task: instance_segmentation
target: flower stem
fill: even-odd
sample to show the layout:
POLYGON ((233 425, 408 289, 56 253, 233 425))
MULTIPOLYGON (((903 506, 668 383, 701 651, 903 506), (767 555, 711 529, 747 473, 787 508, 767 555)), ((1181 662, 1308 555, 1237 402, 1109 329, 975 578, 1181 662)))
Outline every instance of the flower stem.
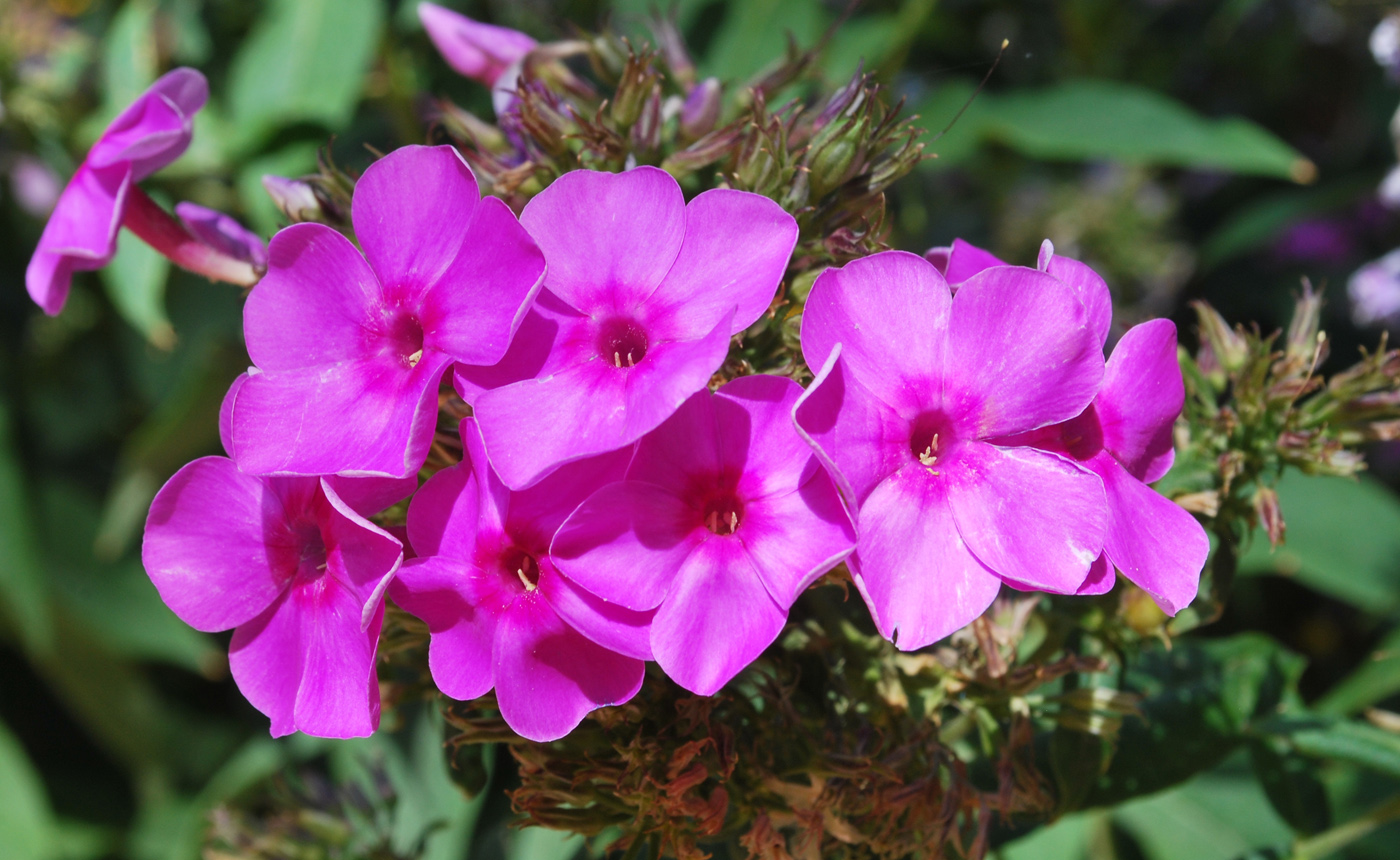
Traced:
POLYGON ((262 274, 251 264, 227 255, 199 241, 173 216, 162 208, 143 191, 133 185, 129 190, 123 225, 146 243, 180 267, 213 280, 249 287, 257 283, 262 274))

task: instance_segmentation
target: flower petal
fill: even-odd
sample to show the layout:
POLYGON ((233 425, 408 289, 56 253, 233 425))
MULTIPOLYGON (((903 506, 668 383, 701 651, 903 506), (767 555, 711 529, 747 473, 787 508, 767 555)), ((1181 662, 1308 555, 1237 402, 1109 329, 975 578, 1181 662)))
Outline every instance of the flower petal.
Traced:
POLYGON ((408 498, 418 489, 417 474, 412 474, 402 478, 388 478, 374 477, 360 478, 335 475, 326 476, 325 481, 345 504, 361 517, 369 517, 379 513, 408 498))
POLYGON ((1184 404, 1184 387, 1177 355, 1176 326, 1168 319, 1154 319, 1131 328, 1117 344, 1107 364, 1102 386, 1094 404, 1103 434, 1104 446, 1134 477, 1150 483, 1159 479, 1169 470, 1174 458, 1172 427, 1184 404))
POLYGON ((920 465, 912 464, 892 475, 873 490, 859 511, 861 526, 857 551, 848 562, 881 634, 906 651, 922 648, 969 624, 984 612, 998 594, 1001 580, 974 556, 959 534, 949 502, 949 483, 932 475, 920 465))
POLYGON ((654 344, 636 367, 618 368, 597 359, 565 369, 552 376, 528 380, 478 394, 475 408, 491 463, 507 486, 519 490, 529 486, 562 464, 628 446, 669 418, 687 398, 703 388, 725 358, 729 340, 729 324, 726 318, 702 341, 654 344))
POLYGON ((1112 324, 1111 294, 1104 280, 1091 268, 1082 262, 1054 254, 1048 238, 1042 247, 1038 268, 1070 287, 1085 308, 1088 321, 1101 347, 1105 344, 1112 324))
POLYGON ((451 359, 439 353, 429 352, 410 370, 389 357, 250 376, 240 391, 232 413, 233 438, 240 468, 252 474, 291 474, 312 475, 346 473, 361 476, 404 477, 416 473, 426 458, 436 421, 438 381, 451 359))
POLYGON ((828 269, 817 278, 804 308, 801 332, 802 351, 810 368, 824 365, 838 341, 843 345, 843 360, 850 374, 866 389, 892 407, 911 416, 936 403, 944 366, 952 297, 946 282, 933 265, 917 255, 899 251, 889 251, 858 259, 841 268, 828 269))
POLYGON ((575 728, 592 709, 628 702, 640 688, 644 674, 644 662, 600 647, 564 623, 544 599, 519 599, 502 618, 495 639, 493 658, 497 700, 503 719, 522 737, 541 742, 559 739, 575 728))
POLYGON ((790 493, 808 479, 812 451, 808 443, 796 432, 790 417, 793 409, 805 391, 790 378, 767 375, 750 375, 731 380, 716 391, 717 428, 724 467, 742 473, 739 490, 746 498, 753 499, 769 495, 790 493))
POLYGON ((757 194, 729 189, 713 189, 696 196, 685 208, 685 237, 677 259, 648 301, 650 312, 675 317, 677 338, 700 339, 737 306, 731 325, 731 333, 741 332, 758 320, 769 307, 782 280, 799 233, 795 219, 772 200, 757 194))
POLYGON ((775 640, 786 622, 787 610, 773 601, 739 541, 718 537, 705 542, 689 556, 677 574, 674 587, 657 612, 652 629, 652 649, 661 668, 680 686, 699 695, 712 695, 761 654, 775 640))
POLYGON ((424 296, 421 316, 425 343, 450 355, 458 361, 471 365, 492 365, 502 360, 546 276, 544 256, 510 210, 499 198, 487 197, 478 204, 460 252, 424 296))
POLYGON ((270 372, 316 367, 369 357, 379 351, 366 335, 367 322, 377 317, 383 294, 375 274, 348 239, 324 224, 297 223, 278 232, 269 243, 269 270, 250 293, 244 307, 244 330, 249 354, 257 368, 270 372))
POLYGON ((229 457, 233 459, 232 413, 239 391, 250 375, 247 371, 235 378, 221 403, 218 421, 220 439, 225 452, 229 457))
POLYGON ((567 367, 578 355, 582 332, 588 321, 546 290, 542 289, 524 317, 504 356, 495 365, 481 366, 460 363, 454 367, 454 388, 468 404, 475 405, 477 396, 482 392, 525 380, 549 376, 567 367))
POLYGON ((806 475, 796 490, 751 500, 745 505, 744 518, 735 535, 745 547, 758 574, 774 600, 781 606, 790 607, 803 590, 849 555, 856 546, 856 529, 826 468, 809 452, 806 475))
POLYGON ((524 33, 511 29, 479 22, 439 5, 424 2, 417 5, 417 12, 426 32, 448 64, 459 74, 490 86, 499 78, 504 68, 524 57, 536 44, 535 40, 524 33))
POLYGON ((656 167, 643 166, 618 174, 585 170, 572 170, 554 181, 526 205, 520 220, 542 250, 548 263, 546 286, 561 299, 582 313, 631 310, 652 293, 674 264, 684 239, 686 218, 684 197, 676 180, 656 167))
POLYGON ((565 622, 591 640, 608 649, 641 660, 651 660, 650 631, 654 611, 637 612, 602 599, 588 592, 555 570, 551 570, 553 575, 542 571, 539 583, 540 592, 565 622))
POLYGON ((371 164, 356 183, 352 201, 352 219, 356 237, 369 263, 392 300, 415 306, 424 293, 444 275, 461 250, 481 194, 470 168, 453 146, 409 146, 398 148, 371 164))
POLYGON ((939 457, 939 478, 948 484, 947 496, 960 535, 976 558, 997 574, 1026 585, 1058 593, 1074 593, 1087 577, 1091 565, 1103 550, 1108 514, 1102 483, 1096 475, 1055 455, 1030 448, 999 448, 979 441, 956 446, 946 457, 939 457))
POLYGON ((1075 593, 1079 595, 1098 595, 1107 593, 1111 591, 1116 581, 1114 567, 1108 560, 1106 554, 1101 554, 1091 566, 1088 577, 1075 593))
POLYGON ((102 167, 119 163, 131 163, 134 181, 140 181, 178 158, 189 145, 193 129, 193 115, 207 102, 208 86, 203 74, 191 68, 177 68, 163 75, 129 106, 113 120, 90 151, 87 160, 93 166, 102 167))
POLYGON ((116 250, 116 239, 125 208, 125 200, 132 180, 129 166, 122 164, 98 169, 84 163, 76 172, 60 196, 42 234, 26 271, 26 288, 31 297, 48 315, 56 315, 62 308, 68 295, 73 272, 99 269, 109 263, 116 250))
POLYGON ((485 694, 493 687, 492 651, 497 622, 494 614, 473 607, 469 580, 473 574, 467 563, 451 558, 435 557, 414 560, 405 564, 389 588, 390 597, 399 606, 423 621, 430 630, 429 666, 434 683, 445 695, 458 700, 470 700, 485 694))
POLYGON ((231 460, 220 457, 205 457, 185 465, 156 493, 146 522, 141 561, 162 599, 181 620, 204 632, 226 630, 245 623, 264 611, 278 597, 297 570, 300 550, 285 532, 288 517, 277 494, 271 491, 266 481, 241 473, 231 460))
POLYGON ((1007 264, 991 253, 957 237, 953 242, 948 255, 948 260, 944 272, 947 282, 952 285, 959 285, 973 276, 988 268, 1006 266, 1007 264))
POLYGON ((364 624, 380 604, 384 591, 403 561, 403 549, 397 538, 363 517, 339 497, 331 480, 323 477, 319 484, 328 506, 320 517, 320 526, 327 553, 327 570, 360 601, 364 624))
POLYGON ((636 481, 624 481, 601 488, 573 512, 556 534, 549 552, 558 570, 577 584, 597 596, 634 611, 650 610, 660 604, 670 589, 673 578, 704 532, 699 515, 668 488, 636 481))
POLYGON ((1110 516, 1105 547, 1107 558, 1129 579, 1151 595, 1165 613, 1173 615, 1192 602, 1197 594, 1200 575, 1209 553, 1209 540, 1202 525, 1188 512, 1135 478, 1107 455, 1101 454, 1089 463, 1103 479, 1110 508, 1110 516))
POLYGON ((907 423, 854 379, 846 368, 841 344, 837 344, 813 381, 794 406, 793 420, 798 433, 807 441, 830 472, 852 507, 858 506, 878 483, 909 460, 907 423))
POLYGON ((479 478, 469 461, 436 472, 420 487, 410 503, 407 518, 409 541, 419 557, 444 556, 463 561, 471 560, 474 548, 480 505, 478 482, 479 478))
POLYGON ((328 576, 288 589, 276 602, 255 619, 235 629, 229 652, 230 670, 242 693, 258 710, 271 717, 273 737, 299 730, 320 737, 357 737, 370 735, 378 723, 377 690, 371 705, 370 687, 382 613, 367 630, 361 630, 360 607, 351 592, 328 576))
POLYGON ((944 385, 943 410, 959 423, 962 438, 987 438, 1024 432, 1077 416, 1091 402, 1103 377, 1103 357, 1097 337, 1089 328, 1085 309, 1066 286, 1039 271, 1020 267, 1001 267, 984 270, 964 283, 953 300, 947 354, 957 358, 944 385))

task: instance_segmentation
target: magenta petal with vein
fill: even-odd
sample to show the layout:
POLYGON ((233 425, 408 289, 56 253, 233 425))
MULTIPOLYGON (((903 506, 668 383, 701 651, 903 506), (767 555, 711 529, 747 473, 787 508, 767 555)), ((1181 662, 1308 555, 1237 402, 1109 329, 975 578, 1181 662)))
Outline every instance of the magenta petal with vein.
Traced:
POLYGON ((356 485, 355 479, 276 478, 249 476, 225 458, 206 457, 184 466, 157 495, 146 524, 142 562, 163 599, 180 618, 200 630, 213 631, 235 628, 229 661, 235 679, 252 704, 271 718, 274 736, 300 731, 328 738, 371 734, 378 720, 378 696, 373 671, 385 588, 401 564, 403 549, 396 539, 367 521, 336 493, 337 484, 353 498, 372 506, 385 498, 385 489, 356 485))
POLYGON ((209 91, 204 76, 191 68, 178 68, 161 77, 107 127, 61 194, 26 271, 26 287, 32 299, 50 316, 60 312, 69 292, 72 272, 102 269, 115 254, 117 233, 124 215, 129 187, 177 159, 189 145, 194 114, 204 105, 209 91))
POLYGON ((542 250, 549 265, 542 301, 499 366, 480 373, 459 368, 455 379, 460 393, 474 404, 491 462, 508 486, 523 490, 565 462, 630 445, 665 420, 692 394, 702 389, 723 362, 731 334, 752 324, 772 302, 798 235, 795 220, 770 201, 750 193, 724 190, 704 193, 687 205, 677 181, 657 168, 641 167, 618 174, 574 170, 552 183, 527 205, 520 219, 542 250))
POLYGON ((452 364, 489 365, 500 361, 542 282, 545 260, 523 229, 497 199, 480 200, 476 181, 453 147, 407 146, 373 163, 358 182, 351 211, 364 256, 339 233, 321 224, 296 224, 278 233, 270 244, 268 271, 245 305, 245 337, 257 371, 246 380, 231 410, 232 439, 239 466, 250 473, 300 475, 336 473, 406 478, 424 463, 435 419, 437 390, 443 372, 452 364))
POLYGON ((730 381, 716 392, 700 391, 639 442, 625 481, 601 488, 573 512, 553 539, 553 562, 569 579, 607 601, 639 610, 656 609, 651 629, 650 649, 664 670, 684 688, 706 696, 716 691, 774 641, 800 591, 852 552, 856 531, 829 473, 786 420, 803 392, 790 378, 751 376, 730 381))
MULTIPOLYGON (((819 373, 792 413, 801 434, 835 473, 859 516, 861 542, 850 565, 881 631, 906 649, 923 646, 971 622, 992 601, 1001 582, 1071 593, 1084 584, 1103 549, 1108 515, 1104 488, 1096 475, 1065 457, 1024 447, 1029 442, 1004 437, 1036 430, 1079 415, 1095 396, 1105 369, 1097 335, 1072 287, 1031 268, 991 265, 970 276, 951 297, 934 263, 912 254, 885 252, 821 274, 810 293, 801 334, 805 358, 819 373)), ((965 260, 979 258, 960 245, 965 260)))
POLYGON ((640 688, 652 615, 605 602, 581 589, 558 570, 549 545, 559 527, 584 497, 623 477, 632 452, 615 452, 564 466, 526 492, 510 492, 491 468, 474 418, 461 422, 465 461, 435 474, 419 491, 409 508, 408 531, 419 557, 406 565, 389 589, 395 603, 426 622, 430 631, 430 669, 439 689, 449 696, 469 700, 494 688, 503 717, 516 732, 533 740, 552 740, 569 733, 590 710, 626 701, 640 688))
POLYGON ((479 22, 439 5, 425 2, 417 4, 418 15, 431 40, 448 64, 458 73, 492 87, 511 65, 518 63, 536 46, 536 41, 526 34, 512 29, 479 22))

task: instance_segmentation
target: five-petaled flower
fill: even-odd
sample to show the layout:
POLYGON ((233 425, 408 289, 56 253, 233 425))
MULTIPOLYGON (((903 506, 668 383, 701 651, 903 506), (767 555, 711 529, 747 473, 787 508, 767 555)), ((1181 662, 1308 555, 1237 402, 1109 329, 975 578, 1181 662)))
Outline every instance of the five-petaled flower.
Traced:
POLYGON ((853 550, 856 532, 832 478, 792 426, 788 416, 803 390, 789 378, 759 375, 737 378, 713 393, 704 390, 692 396, 672 417, 641 440, 625 481, 601 488, 573 513, 553 541, 554 562, 564 574, 607 601, 639 611, 656 610, 650 636, 652 652, 663 670, 684 688, 704 696, 715 693, 777 638, 799 593, 853 550))
POLYGON ((458 367, 458 391, 475 408, 492 464, 508 487, 525 488, 564 463, 627 446, 662 423, 707 382, 724 361, 731 336, 748 328, 770 307, 799 234, 795 220, 772 201, 756 194, 726 189, 706 190, 687 205, 678 184, 669 174, 650 166, 617 174, 578 170, 560 177, 527 204, 520 218, 549 261, 546 287, 501 364, 490 368, 458 367))
POLYGON ((1104 545, 1107 514, 1103 485, 1096 475, 1059 456, 1032 448, 999 445, 994 440, 1074 418, 1093 400, 1105 370, 1101 343, 1073 289, 1043 271, 1007 266, 987 268, 963 282, 955 297, 935 265, 916 255, 891 250, 819 275, 807 301, 801 331, 803 355, 818 374, 794 411, 794 419, 820 455, 835 467, 851 502, 858 506, 859 541, 849 565, 882 634, 904 649, 920 648, 970 623, 993 601, 1003 580, 1025 587, 1072 593, 1083 583, 1104 545))
POLYGON ((190 68, 178 68, 162 76, 111 122, 89 152, 58 199, 26 271, 26 284, 30 297, 50 316, 61 311, 69 292, 73 272, 100 269, 109 263, 116 252, 117 234, 125 216, 133 185, 177 159, 190 144, 194 114, 203 107, 209 94, 205 76, 190 68))
POLYGON ((398 477, 416 473, 426 457, 436 421, 440 378, 451 364, 490 365, 500 360, 543 279, 544 258, 506 205, 496 198, 481 198, 469 167, 452 147, 404 147, 372 164, 358 181, 352 201, 352 221, 364 256, 343 235, 320 223, 295 224, 279 232, 270 244, 267 274, 248 297, 244 312, 246 346, 256 366, 232 405, 232 429, 238 466, 249 473, 314 475, 341 473, 398 477))
POLYGON ((244 696, 271 720, 271 732, 275 737, 298 731, 325 737, 369 736, 378 725, 379 701, 374 665, 383 612, 382 594, 403 560, 399 541, 364 518, 411 494, 415 480, 249 476, 224 457, 204 457, 185 466, 171 478, 152 501, 141 555, 147 572, 166 604, 185 622, 206 633, 234 628, 229 657, 231 673, 244 696))
POLYGON ((416 494, 408 512, 408 535, 417 558, 408 561, 389 590, 395 603, 422 619, 430 629, 429 666, 435 683, 444 694, 457 699, 475 699, 494 688, 502 717, 519 735, 534 740, 552 740, 569 733, 592 709, 628 701, 641 687, 645 661, 651 657, 647 636, 650 615, 606 602, 580 588, 555 567, 549 544, 562 521, 596 488, 621 478, 632 453, 627 449, 567 465, 525 492, 509 491, 489 467, 475 420, 467 418, 460 425, 465 461, 436 474, 416 494))

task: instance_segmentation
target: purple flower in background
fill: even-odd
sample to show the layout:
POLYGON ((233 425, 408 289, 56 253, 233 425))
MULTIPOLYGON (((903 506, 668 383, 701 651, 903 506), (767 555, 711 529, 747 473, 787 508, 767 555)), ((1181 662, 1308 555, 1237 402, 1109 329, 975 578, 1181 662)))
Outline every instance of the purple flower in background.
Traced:
POLYGON ((256 367, 239 392, 230 416, 238 466, 251 474, 348 474, 398 476, 414 474, 424 462, 436 421, 439 379, 450 364, 489 365, 500 360, 543 278, 544 258, 506 205, 497 198, 481 198, 470 170, 452 147, 407 146, 373 163, 359 180, 352 201, 352 221, 364 255, 333 228, 311 222, 280 230, 270 244, 267 274, 249 295, 244 311, 246 346, 256 367))
POLYGON ((730 381, 715 393, 697 392, 668 420, 641 440, 625 481, 602 488, 577 509, 554 538, 555 565, 578 584, 611 603, 640 611, 655 610, 650 639, 655 658, 672 679, 695 694, 712 695, 776 639, 796 598, 808 585, 847 556, 855 546, 855 530, 833 480, 788 419, 803 389, 789 378, 751 375, 730 381))
POLYGON ((234 628, 229 657, 231 673, 246 699, 270 718, 273 737, 299 731, 322 737, 353 737, 371 735, 379 720, 379 697, 373 666, 383 613, 382 594, 403 559, 400 542, 364 518, 412 492, 413 482, 378 479, 252 477, 240 471, 229 458, 205 457, 184 466, 156 495, 147 520, 142 555, 146 570, 166 604, 185 622, 206 633, 234 628))
POLYGON ((61 179, 41 159, 25 154, 16 158, 9 172, 12 193, 23 211, 35 218, 47 217, 54 207, 63 188, 61 179))
POLYGON ((26 271, 26 286, 31 297, 49 316, 59 313, 67 297, 73 272, 96 270, 106 265, 115 254, 117 233, 122 223, 131 186, 180 157, 191 140, 193 115, 206 103, 208 92, 205 76, 190 68, 178 68, 162 76, 107 127, 61 194, 26 271))
POLYGON ((1369 47, 1376 62, 1385 69, 1392 81, 1400 79, 1400 16, 1392 12, 1382 19, 1373 30, 1369 38, 1369 47))
POLYGON ((1349 278, 1347 289, 1348 296, 1352 303, 1352 316, 1358 325, 1395 325, 1400 322, 1400 248, 1362 266, 1349 278))
POLYGON ((181 202, 175 206, 175 212, 182 224, 194 237, 225 255, 251 264, 260 269, 265 269, 267 262, 267 247, 260 237, 248 230, 229 215, 189 202, 181 202))
POLYGON ((580 589, 556 569, 548 547, 557 529, 573 509, 598 487, 621 478, 631 456, 630 448, 571 464, 525 492, 510 492, 491 471, 473 418, 460 425, 466 460, 433 476, 417 493, 408 512, 408 535, 418 557, 407 563, 389 590, 395 603, 425 621, 431 633, 429 663, 434 682, 445 695, 462 700, 474 699, 494 688, 502 717, 519 735, 539 742, 556 739, 570 732, 592 709, 628 701, 640 688, 650 650, 646 636, 651 616, 608 603, 580 589))
POLYGON ((493 369, 457 368, 458 391, 475 409, 493 466, 508 487, 525 488, 561 464, 629 445, 665 421, 689 396, 703 388, 724 360, 731 336, 753 324, 770 307, 799 233, 795 220, 774 202, 757 194, 725 189, 706 191, 686 205, 678 182, 659 168, 642 167, 620 174, 577 170, 561 177, 528 203, 520 219, 543 251, 549 267, 544 291, 503 361, 493 369))
POLYGON ((1108 361, 1100 390, 1091 406, 1072 420, 1013 438, 996 440, 1000 445, 1031 445, 1073 458, 1101 477, 1105 489, 1109 513, 1104 552, 1081 593, 1102 593, 1113 587, 1112 565, 1151 595, 1164 611, 1173 616, 1196 597, 1200 572, 1210 549, 1204 528, 1187 511, 1146 486, 1164 476, 1174 462, 1172 427, 1184 404, 1184 388, 1177 358, 1176 326, 1168 320, 1156 319, 1131 328, 1116 345, 1108 361))
POLYGON ((880 631, 906 650, 922 647, 966 625, 990 605, 1003 581, 1055 592, 1075 592, 1102 551, 1107 518, 1104 488, 1097 476, 1056 455, 1027 447, 1004 447, 991 440, 1072 419, 1093 401, 1104 372, 1101 342, 1089 312, 1066 284, 1039 270, 1006 266, 988 268, 964 281, 955 297, 936 268, 918 255, 886 251, 822 273, 814 285, 805 309, 801 337, 806 362, 821 371, 794 410, 794 419, 821 456, 836 468, 845 492, 859 508, 859 542, 849 564, 880 631))
POLYGON ((524 58, 538 43, 525 33, 508 28, 478 22, 464 15, 434 4, 425 2, 418 5, 419 18, 432 41, 450 67, 460 74, 484 84, 492 89, 497 112, 502 112, 503 104, 509 104, 509 94, 515 90, 524 58))

